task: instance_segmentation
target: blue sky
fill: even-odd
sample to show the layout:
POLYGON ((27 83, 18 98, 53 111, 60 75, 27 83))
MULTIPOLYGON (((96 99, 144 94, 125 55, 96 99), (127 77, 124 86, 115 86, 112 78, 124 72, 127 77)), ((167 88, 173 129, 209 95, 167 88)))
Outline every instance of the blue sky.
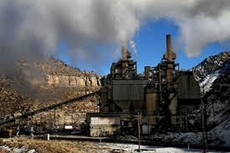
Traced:
POLYGON ((172 40, 173 49, 177 56, 176 62, 180 64, 180 68, 183 69, 189 69, 195 66, 201 62, 207 57, 213 55, 215 55, 223 51, 226 51, 227 48, 220 44, 216 43, 210 44, 204 48, 199 56, 195 57, 187 57, 187 56, 184 52, 183 48, 179 48, 174 45, 176 45, 176 41, 180 33, 180 30, 173 22, 166 20, 163 19, 155 22, 149 22, 143 26, 142 27, 135 37, 135 41, 137 46, 138 54, 139 72, 141 72, 142 71, 144 66, 147 65, 154 66, 158 63, 159 63, 162 57, 166 50, 166 34, 171 34, 172 40))
MULTIPOLYGON (((134 54, 132 51, 133 59, 137 61, 138 73, 143 72, 145 66, 150 66, 154 67, 160 62, 162 57, 166 50, 166 34, 171 34, 172 39, 173 49, 177 56, 176 62, 180 64, 180 69, 184 69, 186 70, 191 68, 203 61, 206 57, 217 54, 228 49, 222 45, 217 43, 210 44, 204 48, 199 56, 190 58, 191 57, 187 57, 183 50, 183 48, 179 48, 175 46, 178 37, 180 33, 180 29, 171 21, 163 19, 157 21, 145 23, 135 35, 133 40, 135 41, 137 50, 137 58, 134 58, 134 54)), ((95 65, 89 64, 89 62, 83 59, 76 61, 71 61, 71 57, 60 53, 56 56, 68 64, 86 71, 93 71, 100 74, 105 75, 109 73, 112 62, 116 62, 117 58, 116 60, 111 54, 105 55, 108 56, 107 60, 103 60, 103 64, 95 65)), ((106 53, 115 51, 115 46, 107 46, 96 46, 98 50, 98 48, 106 53)), ((60 44, 59 48, 62 52, 69 49, 66 45, 60 44)))

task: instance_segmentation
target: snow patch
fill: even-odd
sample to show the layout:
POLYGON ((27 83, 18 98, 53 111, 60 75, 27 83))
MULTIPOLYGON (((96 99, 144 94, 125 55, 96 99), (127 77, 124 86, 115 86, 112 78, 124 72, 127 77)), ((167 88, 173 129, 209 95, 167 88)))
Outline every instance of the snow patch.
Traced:
POLYGON ((201 83, 199 83, 199 85, 201 88, 201 92, 204 92, 205 93, 209 91, 210 90, 213 83, 220 75, 220 70, 218 70, 214 72, 210 74, 209 74, 205 77, 201 83))
POLYGON ((168 141, 177 143, 181 143, 182 142, 186 144, 200 144, 202 139, 202 134, 201 132, 195 133, 190 132, 186 133, 179 133, 169 132, 165 134, 155 134, 152 138, 152 139, 161 138, 162 141, 168 141))
POLYGON ((7 146, 5 145, 1 146, 0 145, 0 149, 2 149, 10 153, 12 152, 13 153, 36 153, 35 149, 32 149, 30 150, 23 146, 19 148, 17 146, 16 148, 7 146))

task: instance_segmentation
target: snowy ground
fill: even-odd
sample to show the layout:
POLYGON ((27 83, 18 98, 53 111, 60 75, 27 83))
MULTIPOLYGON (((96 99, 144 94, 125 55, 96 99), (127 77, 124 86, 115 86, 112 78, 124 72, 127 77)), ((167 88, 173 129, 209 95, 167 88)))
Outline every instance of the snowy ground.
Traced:
MULTIPOLYGON (((183 148, 164 147, 148 146, 142 146, 140 147, 142 151, 142 152, 151 153, 201 153, 203 150, 183 148)), ((125 151, 127 151, 127 153, 132 153, 137 152, 138 146, 139 145, 132 145, 128 144, 130 145, 118 144, 112 144, 113 149, 121 149, 125 151)), ((210 153, 216 153, 213 151, 206 151, 210 153)))
MULTIPOLYGON (((35 149, 28 149, 24 147, 25 146, 18 148, 17 146, 16 148, 7 146, 5 145, 1 146, 0 145, 0 149, 2 149, 3 150, 8 152, 9 153, 36 153, 35 149)), ((1 153, 1 150, 0 151, 1 153)))

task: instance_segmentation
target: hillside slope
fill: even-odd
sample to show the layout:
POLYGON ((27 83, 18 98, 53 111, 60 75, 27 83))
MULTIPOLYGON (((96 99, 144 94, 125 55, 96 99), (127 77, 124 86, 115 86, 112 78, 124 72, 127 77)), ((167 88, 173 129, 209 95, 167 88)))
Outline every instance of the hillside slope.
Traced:
MULTIPOLYGON (((63 101, 74 98, 78 96, 82 95, 96 91, 100 88, 100 76, 92 72, 81 71, 81 70, 72 67, 59 60, 52 58, 46 61, 30 63, 22 60, 15 66, 15 70, 13 74, 0 74, 0 82, 1 86, 0 91, 0 117, 5 118, 3 117, 9 116, 15 114, 22 114, 27 111, 31 111, 35 110, 63 101)), ((85 112, 89 111, 93 112, 97 111, 97 97, 93 97, 80 102, 62 107, 55 111, 59 117, 58 122, 63 124, 73 122, 83 122, 85 116, 85 112), (80 115, 80 119, 76 118, 80 115)), ((50 120, 50 112, 45 112, 32 118, 31 121, 36 122, 40 122, 38 118, 47 116, 47 121, 50 120)))
POLYGON ((207 119, 207 124, 209 131, 208 139, 210 144, 221 146, 230 146, 230 130, 229 132, 230 126, 230 97, 229 99, 230 91, 230 52, 222 52, 220 54, 206 58, 206 59, 195 67, 193 69, 194 74, 201 87, 201 93, 203 93, 203 101, 205 102, 207 119))
POLYGON ((195 78, 198 82, 201 88, 202 92, 206 92, 210 90, 211 87, 213 82, 218 78, 225 74, 228 70, 230 66, 229 63, 230 65, 229 59, 230 61, 230 50, 229 52, 225 51, 227 52, 223 52, 217 55, 211 56, 205 59, 201 63, 196 66, 192 68, 195 78))
POLYGON ((210 143, 216 144, 217 145, 230 146, 230 97, 229 99, 230 91, 230 59, 225 65, 224 69, 224 73, 215 80, 212 85, 210 91, 205 94, 204 101, 206 102, 207 118, 207 125, 212 127, 213 128, 210 132, 210 143))

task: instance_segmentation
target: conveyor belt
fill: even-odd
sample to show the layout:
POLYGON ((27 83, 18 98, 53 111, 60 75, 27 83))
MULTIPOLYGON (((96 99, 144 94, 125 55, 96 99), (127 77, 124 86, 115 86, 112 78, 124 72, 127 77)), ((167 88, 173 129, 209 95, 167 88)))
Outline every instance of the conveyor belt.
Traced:
POLYGON ((41 112, 48 111, 52 109, 54 109, 62 106, 65 105, 77 102, 78 101, 82 100, 88 97, 95 95, 99 93, 99 91, 97 91, 95 92, 81 96, 68 100, 61 102, 57 104, 52 105, 45 107, 42 108, 34 111, 30 111, 23 114, 19 116, 14 117, 9 119, 6 119, 2 121, 0 121, 0 125, 1 125, 15 121, 17 119, 26 118, 24 117, 32 116, 41 112))

